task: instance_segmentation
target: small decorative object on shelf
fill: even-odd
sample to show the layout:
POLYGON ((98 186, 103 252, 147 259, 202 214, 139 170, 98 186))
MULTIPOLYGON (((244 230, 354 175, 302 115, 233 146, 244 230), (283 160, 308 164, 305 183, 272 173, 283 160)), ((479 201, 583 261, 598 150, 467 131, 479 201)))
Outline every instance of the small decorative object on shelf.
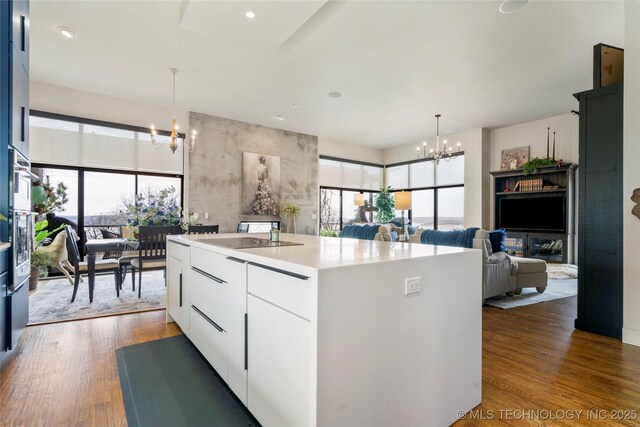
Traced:
POLYGON ((280 238, 280 231, 279 229, 274 227, 274 228, 271 229, 270 234, 270 240, 274 242, 279 242, 280 238))
POLYGON ((524 175, 528 175, 536 173, 540 167, 551 166, 556 165, 556 162, 552 159, 548 157, 542 158, 536 157, 521 165, 522 170, 524 175))
POLYGON ((301 210, 300 206, 293 203, 287 203, 281 207, 281 214, 285 216, 286 220, 286 232, 291 234, 295 234, 296 230, 296 225, 295 220, 300 214, 301 210))

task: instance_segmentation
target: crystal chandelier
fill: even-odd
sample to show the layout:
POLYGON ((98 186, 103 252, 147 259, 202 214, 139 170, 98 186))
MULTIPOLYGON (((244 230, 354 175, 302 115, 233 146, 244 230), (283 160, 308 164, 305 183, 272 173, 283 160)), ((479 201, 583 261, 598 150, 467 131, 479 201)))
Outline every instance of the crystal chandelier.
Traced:
MULTIPOLYGON (((449 161, 454 154, 451 146, 447 147, 447 142, 445 139, 443 142, 443 150, 440 149, 439 120, 442 114, 437 114, 435 115, 437 122, 436 147, 430 149, 427 154, 427 143, 425 140, 423 143, 422 152, 422 156, 427 160, 434 160, 438 164, 440 160, 449 161)), ((419 146, 416 149, 418 159, 422 158, 421 157, 421 150, 419 146)), ((456 148, 457 146, 456 153, 460 152, 461 147, 461 143, 457 141, 456 148)))
MULTIPOLYGON (((178 140, 181 139, 183 144, 188 151, 192 153, 195 148, 196 136, 197 133, 195 129, 191 129, 191 136, 189 140, 186 140, 186 138, 178 132, 179 126, 175 117, 175 85, 177 69, 171 67, 170 71, 172 72, 173 84, 172 109, 171 131, 170 136, 171 140, 169 146, 174 154, 178 147, 178 140)), ((158 135, 158 131, 153 124, 150 127, 151 142, 157 147, 160 147, 164 144, 160 141, 157 141, 156 136, 158 135)))

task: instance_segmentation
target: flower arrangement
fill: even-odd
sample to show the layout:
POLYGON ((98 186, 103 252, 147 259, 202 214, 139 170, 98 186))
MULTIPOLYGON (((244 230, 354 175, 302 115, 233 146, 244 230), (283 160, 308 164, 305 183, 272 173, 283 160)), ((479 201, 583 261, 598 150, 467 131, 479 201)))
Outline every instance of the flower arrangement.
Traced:
POLYGON ((293 203, 286 203, 282 206, 281 210, 281 214, 287 217, 293 216, 294 217, 299 217, 301 210, 300 206, 293 203))
POLYGON ((155 192, 149 188, 145 191, 137 195, 132 199, 124 200, 124 213, 127 219, 128 225, 135 233, 140 226, 165 225, 179 225, 183 227, 188 226, 188 221, 183 220, 182 211, 179 205, 175 187, 174 186, 155 192))

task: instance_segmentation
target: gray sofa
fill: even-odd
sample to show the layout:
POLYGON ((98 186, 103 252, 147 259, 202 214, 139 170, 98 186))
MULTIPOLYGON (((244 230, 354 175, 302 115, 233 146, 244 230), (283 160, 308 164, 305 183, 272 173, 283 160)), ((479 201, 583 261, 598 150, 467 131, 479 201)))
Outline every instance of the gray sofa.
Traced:
MULTIPOLYGON (((475 232, 472 247, 481 250, 483 254, 483 300, 492 297, 502 294, 512 295, 519 294, 524 287, 536 287, 539 292, 544 292, 547 282, 546 264, 543 260, 514 257, 510 256, 505 252, 493 252, 488 231, 480 229, 475 232)), ((410 243, 421 243, 422 229, 418 229, 416 233, 408 238, 410 243)))

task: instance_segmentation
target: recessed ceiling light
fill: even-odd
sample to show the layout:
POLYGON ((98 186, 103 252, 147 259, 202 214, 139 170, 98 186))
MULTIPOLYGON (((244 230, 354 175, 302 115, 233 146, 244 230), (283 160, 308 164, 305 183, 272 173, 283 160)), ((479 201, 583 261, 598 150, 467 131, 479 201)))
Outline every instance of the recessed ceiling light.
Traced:
POLYGON ((499 11, 504 14, 512 13, 517 11, 523 8, 528 4, 530 0, 504 0, 499 7, 499 11))
POLYGON ((250 19, 256 18, 254 17, 256 16, 255 13, 253 11, 247 11, 245 14, 246 17, 250 19))
POLYGON ((274 117, 278 120, 282 121, 286 119, 286 116, 282 115, 277 115, 274 117))
POLYGON ((76 33, 71 29, 67 27, 65 27, 61 26, 57 28, 64 37, 71 38, 75 37, 76 33))
POLYGON ((342 96, 341 92, 337 91, 331 91, 333 92, 329 92, 328 95, 331 98, 338 98, 342 96))
POLYGON ((299 104, 295 103, 291 105, 293 106, 291 107, 295 108, 299 108, 300 106, 299 104))

